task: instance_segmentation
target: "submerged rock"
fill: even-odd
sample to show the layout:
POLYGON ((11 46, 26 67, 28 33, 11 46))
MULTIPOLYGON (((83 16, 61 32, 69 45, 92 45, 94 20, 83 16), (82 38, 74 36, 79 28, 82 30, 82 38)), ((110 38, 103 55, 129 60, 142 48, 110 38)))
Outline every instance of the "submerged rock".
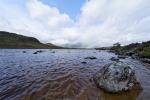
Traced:
POLYGON ((84 61, 80 62, 83 64, 87 64, 88 63, 84 61))
POLYGON ((136 77, 135 72, 132 66, 130 66, 122 62, 117 62, 110 64, 103 67, 99 72, 94 75, 94 80, 96 84, 98 87, 103 89, 108 92, 115 93, 116 93, 129 90, 134 89, 142 89, 142 88, 139 82, 136 77))
POLYGON ((23 53, 26 53, 26 51, 23 51, 23 53))
POLYGON ((120 58, 114 57, 110 58, 111 61, 117 61, 118 63, 119 59, 120 58))
POLYGON ((53 53, 55 53, 55 51, 50 52, 53 53))
POLYGON ((90 60, 98 59, 96 57, 92 56, 91 57, 87 57, 83 59, 92 59, 90 60))
POLYGON ((32 54, 36 54, 44 52, 41 50, 39 50, 35 52, 32 54))
POLYGON ((33 54, 38 54, 38 52, 34 52, 33 54))

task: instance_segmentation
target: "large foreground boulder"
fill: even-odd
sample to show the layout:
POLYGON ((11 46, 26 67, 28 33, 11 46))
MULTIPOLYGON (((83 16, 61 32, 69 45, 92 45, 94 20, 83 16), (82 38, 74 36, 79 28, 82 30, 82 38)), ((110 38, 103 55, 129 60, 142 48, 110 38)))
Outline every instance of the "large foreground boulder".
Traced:
POLYGON ((122 62, 116 62, 105 66, 98 72, 94 75, 94 80, 96 84, 98 87, 103 89, 108 92, 115 93, 121 92, 133 89, 142 89, 142 88, 139 82, 136 77, 135 72, 132 66, 130 66, 122 62))

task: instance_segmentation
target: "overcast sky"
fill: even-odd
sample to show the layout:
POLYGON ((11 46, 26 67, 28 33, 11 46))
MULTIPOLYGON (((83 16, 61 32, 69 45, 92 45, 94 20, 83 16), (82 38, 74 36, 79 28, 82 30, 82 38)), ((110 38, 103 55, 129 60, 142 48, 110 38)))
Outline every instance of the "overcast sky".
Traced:
POLYGON ((57 45, 64 46, 70 46, 91 47, 111 46, 114 43, 119 42, 123 44, 128 44, 128 43, 145 41, 150 40, 150 0, 0 0, 0 30, 3 31, 15 32, 19 34, 36 37, 42 42, 46 43, 48 42, 53 43, 57 45))

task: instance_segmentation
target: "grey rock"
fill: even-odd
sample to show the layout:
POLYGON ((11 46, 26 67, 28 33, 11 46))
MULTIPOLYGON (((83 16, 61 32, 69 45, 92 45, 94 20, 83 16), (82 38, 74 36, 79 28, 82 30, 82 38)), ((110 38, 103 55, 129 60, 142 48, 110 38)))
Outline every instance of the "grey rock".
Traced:
POLYGON ((111 61, 117 61, 115 62, 119 61, 119 58, 115 57, 110 58, 111 61))
POLYGON ((125 59, 127 57, 123 55, 119 55, 118 58, 123 59, 125 59))
POLYGON ((134 51, 130 51, 126 53, 126 55, 131 56, 135 54, 134 51))
POLYGON ((135 55, 132 55, 131 58, 133 59, 137 59, 139 57, 135 55))
POLYGON ((92 56, 90 57, 86 57, 83 59, 92 59, 90 60, 98 59, 96 57, 92 56))
POLYGON ((94 80, 97 86, 102 89, 108 92, 113 93, 117 93, 133 89, 142 89, 142 88, 139 82, 136 77, 135 72, 135 71, 132 66, 130 66, 122 62, 116 62, 105 66, 99 71, 94 75, 94 80))

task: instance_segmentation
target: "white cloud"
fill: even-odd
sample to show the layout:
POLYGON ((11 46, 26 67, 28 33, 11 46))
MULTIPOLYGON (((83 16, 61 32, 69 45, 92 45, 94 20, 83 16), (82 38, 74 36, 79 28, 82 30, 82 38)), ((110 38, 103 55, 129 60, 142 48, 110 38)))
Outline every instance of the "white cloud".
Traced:
POLYGON ((37 0, 28 0, 27 5, 28 10, 32 18, 37 19, 37 20, 40 19, 41 21, 45 21, 46 23, 44 24, 48 24, 49 28, 58 28, 56 29, 63 27, 63 28, 67 26, 72 25, 70 24, 74 22, 69 18, 70 17, 66 14, 61 14, 57 8, 48 6, 49 5, 46 5, 41 2, 37 0))
POLYGON ((138 42, 143 41, 150 40, 150 7, 149 0, 110 0, 90 0, 86 1, 84 5, 82 6, 80 14, 76 20, 71 19, 68 15, 64 13, 60 13, 59 9, 43 4, 41 0, 14 0, 13 2, 10 0, 6 0, 4 1, 0 1, 0 10, 1 8, 0 17, 0 30, 10 31, 19 33, 25 35, 33 36, 39 39, 44 42, 50 42, 55 43, 59 45, 75 46, 77 45, 85 47, 91 47, 108 46, 114 43, 119 41, 123 44, 127 44, 133 42, 138 42))
POLYGON ((27 5, 27 7, 32 17, 38 17, 43 15, 47 15, 48 12, 52 13, 50 14, 57 13, 58 13, 58 10, 54 8, 51 9, 49 6, 45 5, 42 3, 36 0, 28 0, 27 5))
POLYGON ((82 27, 82 33, 84 33, 81 40, 83 40, 82 42, 87 46, 91 47, 94 46, 99 46, 111 45, 116 42, 118 41, 124 44, 127 44, 133 42, 150 40, 150 26, 149 21, 150 13, 150 9, 149 7, 150 5, 148 0, 123 0, 125 1, 119 0, 111 0, 113 1, 107 0, 90 0, 89 2, 85 2, 87 3, 82 7, 81 11, 82 11, 78 22, 77 23, 81 30, 82 27))

